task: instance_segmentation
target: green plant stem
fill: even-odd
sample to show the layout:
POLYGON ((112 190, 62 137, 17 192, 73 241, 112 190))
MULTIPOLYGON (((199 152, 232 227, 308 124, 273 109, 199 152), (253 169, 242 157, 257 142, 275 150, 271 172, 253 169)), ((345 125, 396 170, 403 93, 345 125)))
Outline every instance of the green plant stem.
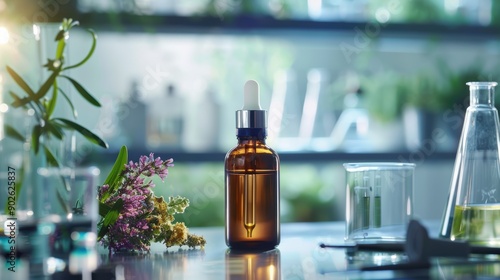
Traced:
POLYGON ((96 46, 97 36, 93 30, 91 29, 87 29, 87 30, 91 35, 93 40, 92 43, 91 47, 85 58, 77 64, 73 65, 63 68, 63 70, 66 70, 78 67, 82 65, 88 61, 93 54, 95 50, 96 46))

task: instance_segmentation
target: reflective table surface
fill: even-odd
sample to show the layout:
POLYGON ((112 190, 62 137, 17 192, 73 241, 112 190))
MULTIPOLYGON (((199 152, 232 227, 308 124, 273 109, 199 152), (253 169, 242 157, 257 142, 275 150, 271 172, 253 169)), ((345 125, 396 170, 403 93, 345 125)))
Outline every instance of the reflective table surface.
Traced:
MULTIPOLYGON (((383 265, 405 264, 408 260, 404 252, 356 251, 346 249, 320 248, 320 243, 335 244, 343 243, 345 223, 341 222, 330 222, 328 223, 301 223, 281 224, 281 243, 276 249, 265 251, 236 251, 228 249, 224 241, 224 231, 223 227, 211 228, 190 228, 190 232, 204 236, 208 242, 204 249, 190 249, 186 247, 178 247, 166 248, 163 244, 153 243, 150 253, 144 254, 121 253, 109 255, 106 249, 99 247, 97 251, 100 264, 98 269, 86 277, 57 273, 46 279, 217 279, 395 279, 496 279, 500 277, 500 258, 496 255, 471 255, 468 259, 438 258, 432 259, 429 267, 400 267, 378 271, 363 271, 367 269, 373 270, 383 265)), ((432 236, 437 230, 438 223, 425 223, 432 236)))

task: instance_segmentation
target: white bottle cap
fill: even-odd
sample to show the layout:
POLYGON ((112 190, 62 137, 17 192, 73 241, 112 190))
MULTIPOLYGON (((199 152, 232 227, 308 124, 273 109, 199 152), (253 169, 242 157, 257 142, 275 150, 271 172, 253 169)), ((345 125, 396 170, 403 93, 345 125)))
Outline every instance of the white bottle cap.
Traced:
POLYGON ((260 106, 260 99, 259 84, 254 80, 249 80, 245 83, 244 88, 244 102, 242 110, 263 110, 260 106))
POLYGON ((236 111, 236 128, 260 128, 265 129, 267 126, 267 112, 261 108, 260 103, 260 98, 259 87, 258 83, 254 80, 248 80, 244 86, 244 98, 243 109, 236 111))

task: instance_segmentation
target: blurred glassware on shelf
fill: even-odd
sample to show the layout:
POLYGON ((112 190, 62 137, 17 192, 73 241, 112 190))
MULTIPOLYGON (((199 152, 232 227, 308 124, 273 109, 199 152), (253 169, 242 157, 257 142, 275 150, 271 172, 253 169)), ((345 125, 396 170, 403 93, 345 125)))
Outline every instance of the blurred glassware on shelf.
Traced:
POLYGON ((425 146, 430 144, 430 141, 432 141, 434 128, 435 128, 434 123, 435 116, 431 112, 414 107, 406 107, 403 112, 404 136, 406 148, 411 152, 415 152, 422 149, 426 148, 425 146))
POLYGON ((331 145, 329 137, 329 134, 335 123, 335 117, 327 102, 327 90, 329 83, 329 73, 327 70, 318 68, 311 68, 307 74, 307 85, 303 105, 298 137, 298 141, 304 144, 306 149, 317 150, 331 150, 331 145))
POLYGON ((118 111, 121 132, 125 137, 124 141, 127 146, 131 148, 141 148, 145 147, 147 139, 149 136, 147 129, 147 105, 143 102, 139 86, 137 81, 133 81, 130 90, 130 94, 125 102, 120 103, 118 111))
POLYGON ((104 12, 127 13, 142 15, 156 15, 160 14, 165 15, 173 15, 192 16, 202 11, 206 1, 188 0, 181 1, 169 0, 117 0, 101 0, 97 1, 93 0, 79 0, 77 7, 80 12, 104 12))
POLYGON ((324 106, 329 79, 327 70, 317 68, 313 68, 307 72, 306 89, 305 94, 301 95, 298 91, 296 76, 292 70, 285 72, 278 72, 274 78, 273 95, 271 99, 270 114, 270 136, 276 137, 277 144, 276 145, 277 149, 285 151, 296 151, 314 149, 325 149, 324 145, 328 146, 328 141, 319 141, 315 143, 316 138, 326 139, 328 134, 333 126, 334 118, 333 114, 328 106, 324 106))
POLYGON ((195 152, 208 152, 214 150, 219 149, 220 118, 220 105, 216 91, 212 87, 208 87, 197 93, 192 93, 194 98, 187 98, 184 112, 183 113, 184 123, 181 140, 182 144, 182 148, 186 151, 195 152))
POLYGON ((343 100, 343 109, 336 122, 330 135, 331 144, 333 149, 351 152, 367 151, 371 149, 372 147, 368 138, 370 126, 370 120, 368 112, 365 107, 364 102, 363 92, 361 88, 359 77, 356 72, 348 72, 345 77, 345 83, 344 90, 345 94, 343 100))
POLYGON ((404 106, 404 96, 400 86, 405 83, 400 74, 392 71, 380 71, 364 77, 360 77, 363 100, 363 106, 369 114, 370 122, 368 137, 371 151, 383 152, 394 151, 401 151, 404 147, 404 138, 401 117, 404 106))
POLYGON ((487 26, 491 24, 492 20, 492 11, 493 5, 492 3, 496 0, 488 0, 466 1, 464 0, 460 1, 444 0, 444 10, 445 16, 451 19, 451 21, 458 23, 474 24, 478 25, 487 26))
POLYGON ((299 133, 301 110, 301 101, 298 89, 295 71, 291 70, 280 71, 275 74, 273 81, 273 87, 269 110, 268 123, 268 137, 270 143, 276 143, 275 146, 278 150, 287 151, 294 151, 302 149, 302 144, 297 141, 299 133))
POLYGON ((309 18, 313 20, 324 21, 361 21, 366 20, 366 9, 367 1, 365 0, 307 0, 307 6, 309 18))
POLYGON ((358 89, 358 92, 350 93, 346 94, 344 101, 345 107, 340 115, 336 124, 331 134, 332 148, 353 152, 366 150, 370 150, 371 146, 367 138, 368 136, 370 125, 370 119, 367 110, 360 106, 361 93, 358 89))
POLYGON ((181 146, 181 141, 184 125, 184 118, 183 111, 185 110, 184 99, 177 91, 177 88, 172 84, 167 85, 166 94, 155 100, 148 105, 147 134, 147 146, 156 149, 179 149, 181 146))
POLYGON ((361 85, 359 74, 353 71, 347 71, 345 74, 341 75, 328 91, 329 100, 322 105, 330 108, 330 113, 334 113, 331 120, 334 125, 330 130, 329 136, 330 148, 334 150, 340 150, 350 152, 354 152, 371 151, 372 147, 369 139, 370 127, 371 121, 367 110, 364 104, 364 94, 361 85))
POLYGON ((281 134, 282 130, 282 126, 286 126, 284 118, 285 103, 288 87, 288 82, 290 74, 285 71, 281 71, 276 73, 273 80, 273 88, 272 95, 270 103, 268 121, 268 138, 273 139, 278 138, 281 134))
POLYGON ((421 73, 410 77, 400 77, 399 79, 401 82, 395 85, 399 88, 399 93, 403 95, 404 101, 402 112, 402 118, 404 131, 405 145, 409 151, 414 152, 424 149, 437 149, 439 144, 444 141, 444 132, 436 130, 438 119, 437 115, 439 103, 435 101, 438 94, 437 79, 426 71, 425 73, 421 73), (436 147, 429 147, 429 144, 436 147))
MULTIPOLYGON (((314 68, 308 71, 306 90, 302 107, 299 114, 293 112, 289 114, 283 113, 284 109, 291 111, 293 105, 300 95, 293 92, 296 86, 290 88, 289 82, 295 83, 294 75, 282 73, 276 75, 274 82, 274 91, 271 103, 271 112, 270 116, 271 134, 276 137, 278 150, 287 151, 323 151, 340 150, 350 152, 383 151, 395 148, 399 149, 403 141, 403 137, 396 137, 389 141, 380 138, 389 133, 393 135, 400 135, 400 122, 386 124, 375 121, 366 104, 365 95, 358 74, 354 72, 349 72, 339 78, 339 82, 330 83, 327 70, 314 68), (291 116, 300 116, 300 121, 295 121, 291 116)), ((394 110, 400 110, 394 104, 388 103, 383 100, 376 101, 394 110)), ((371 99, 375 98, 373 91, 383 89, 376 87, 368 90, 371 95, 371 99)), ((375 94, 381 97, 385 91, 380 91, 375 94)))

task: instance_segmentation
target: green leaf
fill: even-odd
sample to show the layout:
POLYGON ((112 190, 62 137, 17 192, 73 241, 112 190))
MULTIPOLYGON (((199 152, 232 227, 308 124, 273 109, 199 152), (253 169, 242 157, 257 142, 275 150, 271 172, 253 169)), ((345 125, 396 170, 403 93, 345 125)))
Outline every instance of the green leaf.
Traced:
POLYGON ((104 203, 100 202, 99 203, 99 214, 101 217, 105 217, 107 213, 111 210, 111 207, 104 203))
POLYGON ((58 71, 54 71, 47 79, 37 92, 36 95, 37 100, 45 96, 46 94, 49 90, 51 88, 60 72, 58 71))
MULTIPOLYGON (((57 192, 57 200, 59 204, 64 210, 67 214, 71 213, 71 209, 69 205, 67 203, 67 199, 65 199, 61 193, 61 189, 58 189, 57 192)), ((64 184, 66 185, 65 179, 63 178, 60 179, 64 180, 63 183, 64 184)))
MULTIPOLYGON (((96 47, 97 36, 93 30, 91 29, 89 29, 85 30, 90 33, 92 37, 92 44, 90 49, 85 58, 77 64, 66 67, 62 70, 65 70, 78 67, 82 65, 88 61, 94 52, 96 47)), ((78 22, 75 23, 78 24, 78 22)))
POLYGON ((78 116, 77 112, 73 104, 67 94, 60 88, 59 89, 59 90, 68 103, 72 111, 74 118, 76 119, 78 116))
POLYGON ((68 127, 77 131, 88 140, 93 143, 98 145, 104 148, 108 148, 108 144, 106 142, 96 135, 89 130, 78 124, 72 121, 66 119, 60 118, 55 118, 52 120, 57 121, 59 121, 68 126, 68 127))
MULTIPOLYGON (((36 104, 31 104, 31 107, 37 112, 36 108, 37 109, 38 108, 39 113, 44 111, 43 105, 39 103, 34 103, 36 104)), ((9 92, 9 93, 14 100, 13 104, 16 102, 23 102, 23 100, 17 95, 14 92, 10 91, 9 92)))
POLYGON ((18 95, 11 91, 9 91, 9 93, 14 100, 14 102, 12 103, 18 102, 22 102, 22 98, 18 96, 18 95))
POLYGON ((19 107, 23 106, 32 101, 37 101, 39 100, 46 95, 56 78, 59 74, 59 71, 55 71, 57 72, 53 72, 36 93, 20 100, 16 100, 11 104, 15 107, 19 107))
POLYGON ((40 125, 36 125, 33 127, 32 134, 32 139, 31 143, 34 150, 35 154, 38 154, 40 141, 40 137, 42 133, 42 128, 40 125))
POLYGON ((51 120, 50 120, 46 122, 46 127, 48 131, 58 139, 61 140, 64 138, 64 133, 62 129, 59 124, 54 122, 51 120))
POLYGON ((44 150, 47 162, 49 166, 57 167, 61 166, 60 165, 57 159, 50 149, 45 145, 43 145, 44 150))
POLYGON ((23 142, 27 139, 13 127, 7 124, 4 125, 4 126, 6 134, 7 135, 14 139, 18 140, 22 142, 23 142))
POLYGON ((101 105, 87 90, 80 84, 75 80, 67 76, 63 75, 60 76, 63 77, 69 80, 84 99, 86 99, 88 102, 97 107, 100 107, 101 105))
POLYGON ((111 186, 112 185, 118 180, 127 163, 128 159, 128 151, 126 146, 122 146, 116 159, 113 166, 111 171, 106 179, 104 183, 106 186, 106 184, 111 186))
POLYGON ((110 225, 114 224, 117 220, 122 209, 124 203, 122 199, 120 197, 114 204, 102 220, 102 225, 99 230, 98 235, 98 240, 102 239, 107 233, 110 225))
POLYGON ((114 204, 111 209, 106 215, 104 218, 103 223, 104 226, 108 226, 114 224, 118 218, 119 214, 121 211, 123 207, 124 202, 120 197, 114 204))
POLYGON ((7 67, 7 71, 9 74, 20 87, 30 96, 36 95, 35 94, 35 93, 29 86, 21 77, 21 76, 11 68, 8 65, 7 67))
POLYGON ((118 187, 121 182, 121 175, 123 171, 128 160, 128 151, 126 146, 122 146, 113 166, 104 183, 104 185, 109 185, 109 188, 107 192, 103 194, 101 198, 101 203, 107 200, 111 194, 113 194, 118 187))

